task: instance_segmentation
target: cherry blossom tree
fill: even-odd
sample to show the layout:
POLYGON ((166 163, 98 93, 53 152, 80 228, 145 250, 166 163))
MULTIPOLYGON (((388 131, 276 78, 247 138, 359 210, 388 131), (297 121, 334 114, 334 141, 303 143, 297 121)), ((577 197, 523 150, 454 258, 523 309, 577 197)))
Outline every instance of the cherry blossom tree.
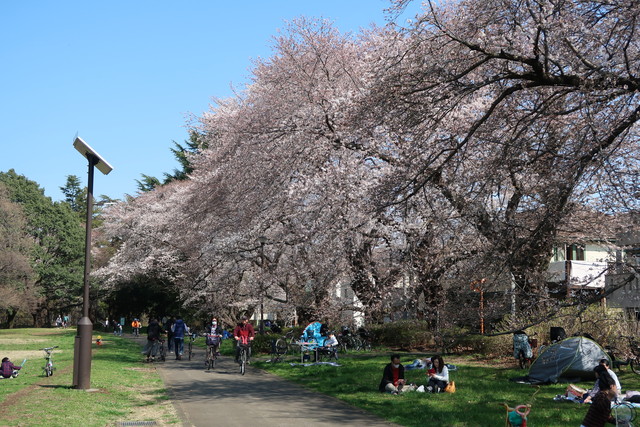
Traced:
MULTIPOLYGON (((395 311, 410 310, 428 318, 438 319, 446 287, 468 295, 470 282, 487 277, 491 286, 514 283, 527 298, 542 301, 547 291, 544 277, 553 245, 563 231, 584 237, 610 237, 615 231, 615 214, 637 210, 638 183, 637 138, 638 47, 635 24, 639 6, 633 1, 498 1, 427 2, 415 25, 403 30, 391 26, 370 29, 356 36, 339 34, 327 21, 298 19, 275 39, 273 56, 255 61, 251 83, 234 97, 217 101, 210 111, 191 123, 202 149, 185 155, 189 179, 165 184, 111 209, 105 229, 123 245, 101 274, 115 282, 143 276, 165 279, 179 290, 183 303, 204 312, 218 312, 230 322, 241 313, 252 313, 265 300, 296 311, 308 319, 331 316, 336 286, 346 284, 356 293, 366 314, 377 321, 395 311), (609 219, 597 228, 584 219, 584 212, 609 219), (400 282, 408 284, 403 295, 397 291, 400 282)), ((393 4, 402 9, 404 0, 393 4)))
MULTIPOLYGON (((638 164, 626 155, 637 150, 636 124, 638 119, 638 43, 635 24, 639 9, 637 2, 554 1, 427 2, 425 13, 401 36, 392 33, 382 45, 365 99, 371 101, 357 114, 368 137, 381 153, 393 153, 397 168, 386 185, 388 205, 405 203, 428 189, 437 191, 484 240, 488 251, 514 276, 521 289, 539 295, 544 286, 543 276, 559 226, 569 222, 577 206, 591 205, 601 209, 603 200, 623 202, 628 209, 636 202, 619 196, 627 191, 621 184, 637 179, 638 164)), ((611 212, 621 205, 607 205, 611 212)))

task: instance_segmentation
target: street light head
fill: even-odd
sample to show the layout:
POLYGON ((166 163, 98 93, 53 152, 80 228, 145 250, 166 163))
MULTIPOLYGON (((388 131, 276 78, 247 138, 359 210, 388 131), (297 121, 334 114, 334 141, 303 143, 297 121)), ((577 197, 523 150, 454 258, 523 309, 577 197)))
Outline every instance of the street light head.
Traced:
POLYGON ((106 175, 108 175, 113 169, 113 167, 85 142, 80 137, 76 137, 76 138, 73 144, 74 148, 89 160, 94 159, 96 163, 94 165, 99 171, 106 175))

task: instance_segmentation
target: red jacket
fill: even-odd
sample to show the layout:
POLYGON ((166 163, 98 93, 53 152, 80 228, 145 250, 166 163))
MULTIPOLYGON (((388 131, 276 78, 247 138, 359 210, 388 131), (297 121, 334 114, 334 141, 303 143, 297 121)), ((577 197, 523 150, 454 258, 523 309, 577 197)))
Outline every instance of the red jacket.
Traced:
POLYGON ((234 332, 234 337, 247 338, 247 342, 249 338, 254 338, 255 336, 255 332, 253 326, 249 323, 245 323, 247 324, 240 323, 235 327, 234 332))

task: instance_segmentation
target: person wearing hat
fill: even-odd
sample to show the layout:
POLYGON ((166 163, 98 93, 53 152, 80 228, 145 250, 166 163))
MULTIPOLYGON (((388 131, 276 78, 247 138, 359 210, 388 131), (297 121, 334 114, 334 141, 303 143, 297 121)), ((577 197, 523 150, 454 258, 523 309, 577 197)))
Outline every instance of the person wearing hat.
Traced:
MULTIPOLYGON (((233 336, 236 341, 236 350, 235 361, 238 362, 240 354, 240 344, 243 343, 249 344, 253 340, 255 336, 255 332, 253 327, 248 321, 247 315, 240 318, 240 323, 238 323, 234 330, 233 336)), ((249 352, 248 356, 251 357, 251 350, 249 346, 249 352)))

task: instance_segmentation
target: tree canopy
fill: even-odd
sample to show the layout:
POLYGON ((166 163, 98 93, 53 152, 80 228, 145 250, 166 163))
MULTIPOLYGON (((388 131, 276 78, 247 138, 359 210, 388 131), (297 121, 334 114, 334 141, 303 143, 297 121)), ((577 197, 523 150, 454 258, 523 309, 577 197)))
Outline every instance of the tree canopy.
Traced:
MULTIPOLYGON (((188 156, 187 179, 173 180, 110 209, 104 230, 123 245, 100 275, 114 284, 147 278, 175 286, 185 304, 204 310, 253 310, 263 298, 312 318, 329 316, 343 309, 360 310, 374 320, 411 311, 439 322, 441 310, 453 321, 469 315, 465 300, 471 282, 484 278, 488 290, 506 289, 522 301, 552 303, 545 276, 552 249, 562 232, 580 238, 609 240, 618 230, 620 214, 638 212, 638 98, 640 58, 636 24, 640 8, 636 1, 499 1, 426 2, 423 12, 408 29, 390 25, 351 35, 340 34, 328 21, 299 18, 275 39, 273 56, 255 61, 251 83, 233 98, 221 99, 193 125, 199 148, 188 156), (335 294, 343 286, 353 291, 361 305, 338 304, 335 294)), ((498 314, 509 310, 497 303, 498 314)))

